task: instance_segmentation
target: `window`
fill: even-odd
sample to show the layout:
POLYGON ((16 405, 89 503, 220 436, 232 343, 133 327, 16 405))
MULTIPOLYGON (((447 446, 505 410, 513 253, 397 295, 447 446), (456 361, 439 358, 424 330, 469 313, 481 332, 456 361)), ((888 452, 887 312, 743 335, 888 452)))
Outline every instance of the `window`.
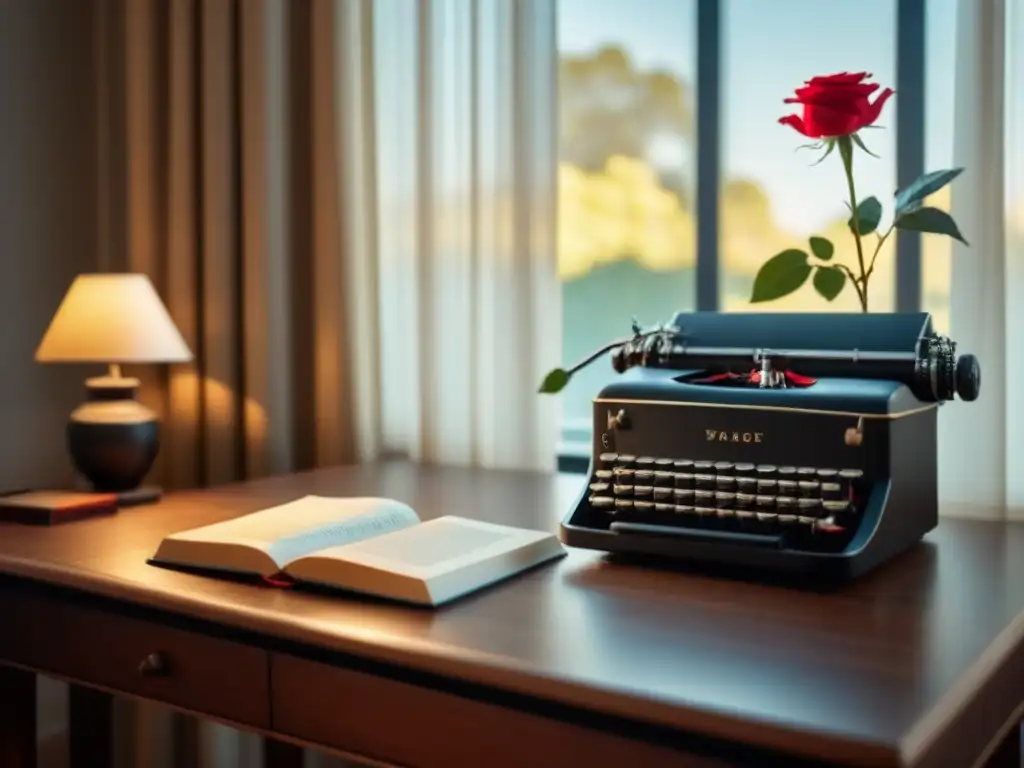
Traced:
MULTIPOLYGON (((632 315, 645 324, 667 320, 675 310, 695 308, 695 264, 694 173, 696 146, 695 83, 695 0, 559 0, 560 105, 559 264, 564 287, 563 353, 567 362, 582 359, 607 341, 628 334, 632 315)), ((591 399, 613 373, 599 362, 580 372, 562 394, 566 451, 589 456, 591 399)))
MULTIPOLYGON (((781 100, 811 74, 865 69, 900 93, 883 112, 882 127, 864 138, 879 160, 858 155, 858 197, 874 194, 884 201, 927 167, 950 166, 952 151, 953 28, 956 0, 871 0, 825 3, 813 0, 639 0, 558 0, 560 73, 559 261, 563 281, 565 362, 572 365, 604 343, 627 334, 633 315, 643 324, 667 321, 676 310, 750 310, 749 294, 755 270, 772 254, 817 232, 834 233, 844 222, 843 174, 837 157, 811 168, 815 158, 799 148, 803 138, 776 123, 788 107, 781 100)), ((938 236, 914 237, 901 233, 881 256, 872 285, 873 311, 925 309, 934 313, 940 330, 948 324, 949 244, 938 236)), ((578 374, 562 394, 564 469, 585 468, 591 446, 591 399, 615 374, 599 361, 578 374)), ((767 311, 856 310, 852 291, 829 304, 806 288, 786 300, 756 307, 767 311)), ((948 207, 948 188, 937 197, 932 204, 948 207)), ((840 234, 832 237, 837 246, 851 242, 840 234)))

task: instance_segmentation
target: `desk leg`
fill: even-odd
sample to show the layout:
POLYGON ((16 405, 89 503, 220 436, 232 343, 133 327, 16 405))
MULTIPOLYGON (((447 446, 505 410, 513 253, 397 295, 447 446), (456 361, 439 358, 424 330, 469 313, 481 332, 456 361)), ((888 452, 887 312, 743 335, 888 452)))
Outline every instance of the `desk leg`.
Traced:
POLYGON ((278 741, 270 738, 264 738, 264 753, 263 768, 303 768, 303 748, 287 742, 278 741))
POLYGON ((69 762, 71 768, 106 768, 113 765, 113 698, 110 694, 70 683, 69 688, 68 714, 69 726, 69 762))
POLYGON ((0 766, 7 768, 35 768, 37 755, 36 699, 36 674, 0 665, 0 766))
POLYGON ((998 747, 989 757, 985 764, 984 768, 1022 768, 1022 746, 1021 729, 1019 725, 1013 728, 1004 738, 998 747))

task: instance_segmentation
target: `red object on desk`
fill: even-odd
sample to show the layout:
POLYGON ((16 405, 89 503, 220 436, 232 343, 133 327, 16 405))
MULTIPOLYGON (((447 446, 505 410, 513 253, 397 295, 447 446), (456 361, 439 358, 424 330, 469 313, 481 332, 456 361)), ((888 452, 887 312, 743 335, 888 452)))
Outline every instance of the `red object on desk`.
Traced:
POLYGON ((102 514, 109 514, 118 511, 117 495, 112 493, 93 493, 69 491, 26 491, 0 496, 0 520, 37 525, 52 525, 102 514))

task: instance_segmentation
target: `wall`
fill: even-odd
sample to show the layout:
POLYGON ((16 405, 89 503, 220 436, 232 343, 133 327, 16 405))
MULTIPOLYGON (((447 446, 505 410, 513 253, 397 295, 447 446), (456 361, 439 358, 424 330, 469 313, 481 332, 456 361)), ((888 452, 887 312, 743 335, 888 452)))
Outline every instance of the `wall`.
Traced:
MULTIPOLYGON (((89 370, 68 366, 40 366, 33 362, 33 352, 66 288, 77 273, 96 269, 95 163, 94 86, 91 3, 80 0, 3 0, 0 4, 0 435, 0 490, 68 484, 72 477, 64 449, 64 427, 68 414, 82 398, 82 380, 89 370)), ((44 680, 40 685, 40 724, 43 737, 59 731, 63 724, 64 687, 44 680)), ((58 741, 46 739, 45 748, 58 741)))

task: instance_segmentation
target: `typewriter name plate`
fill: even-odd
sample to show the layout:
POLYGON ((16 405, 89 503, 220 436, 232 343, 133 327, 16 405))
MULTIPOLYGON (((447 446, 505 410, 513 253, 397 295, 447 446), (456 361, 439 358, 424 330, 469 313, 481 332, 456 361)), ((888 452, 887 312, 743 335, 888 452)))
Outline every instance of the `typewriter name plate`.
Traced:
MULTIPOLYGON (((744 408, 687 406, 603 401, 594 405, 614 415, 627 426, 613 427, 598 435, 597 452, 612 450, 628 454, 762 463, 848 467, 866 469, 871 441, 867 437, 860 446, 850 446, 845 438, 847 430, 857 427, 858 417, 842 414, 822 414, 793 411, 744 408)), ((874 460, 885 460, 885 456, 875 455, 874 460)), ((883 419, 881 424, 867 426, 885 428, 883 419)), ((603 417, 598 423, 608 423, 603 417)))

